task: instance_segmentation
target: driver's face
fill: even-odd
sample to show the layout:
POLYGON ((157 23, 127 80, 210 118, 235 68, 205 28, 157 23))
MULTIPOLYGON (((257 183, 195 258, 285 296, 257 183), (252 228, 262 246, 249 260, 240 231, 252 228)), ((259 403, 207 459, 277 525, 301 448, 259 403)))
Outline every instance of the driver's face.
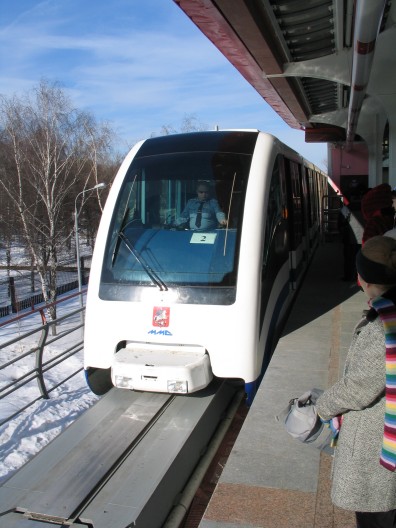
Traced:
POLYGON ((203 187, 199 187, 197 190, 198 199, 201 201, 207 200, 207 199, 209 195, 209 191, 207 188, 203 187))

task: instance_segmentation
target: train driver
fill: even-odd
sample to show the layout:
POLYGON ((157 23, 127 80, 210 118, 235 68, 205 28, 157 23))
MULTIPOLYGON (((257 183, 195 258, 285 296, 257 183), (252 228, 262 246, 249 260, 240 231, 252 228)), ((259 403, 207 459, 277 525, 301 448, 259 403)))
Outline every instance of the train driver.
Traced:
POLYGON ((189 223, 189 228, 193 230, 212 229, 216 228, 218 224, 225 226, 227 222, 225 215, 222 211, 218 202, 215 198, 210 198, 210 186, 205 182, 199 182, 196 189, 197 197, 189 200, 180 216, 175 223, 178 226, 189 223))

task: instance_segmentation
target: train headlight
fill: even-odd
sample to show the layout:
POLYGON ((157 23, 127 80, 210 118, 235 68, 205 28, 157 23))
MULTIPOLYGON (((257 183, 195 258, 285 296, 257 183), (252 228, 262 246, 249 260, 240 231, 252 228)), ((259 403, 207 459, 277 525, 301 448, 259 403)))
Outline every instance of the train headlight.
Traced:
POLYGON ((132 390, 134 388, 133 385, 133 379, 128 377, 117 375, 116 375, 114 379, 115 383, 115 386, 119 388, 130 389, 132 390))
POLYGON ((181 393, 185 394, 188 393, 188 384, 187 380, 168 380, 167 383, 168 392, 171 393, 181 393))

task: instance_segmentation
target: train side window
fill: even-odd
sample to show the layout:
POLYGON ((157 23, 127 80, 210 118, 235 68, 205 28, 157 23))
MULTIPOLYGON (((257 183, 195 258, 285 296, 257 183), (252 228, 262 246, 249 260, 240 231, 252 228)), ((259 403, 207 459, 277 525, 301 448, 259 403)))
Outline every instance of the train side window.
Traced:
POLYGON ((296 249, 302 241, 303 231, 302 193, 299 167, 298 163, 291 160, 285 159, 286 178, 288 187, 288 204, 290 236, 290 242, 292 250, 296 249))
MULTIPOLYGON (((285 209, 284 188, 279 167, 279 157, 275 163, 271 179, 267 208, 265 230, 265 236, 263 262, 263 267, 266 266, 270 258, 272 251, 279 249, 279 242, 277 238, 277 230, 282 223, 284 210, 285 209)), ((282 241, 284 241, 284 237, 282 237, 282 241)))

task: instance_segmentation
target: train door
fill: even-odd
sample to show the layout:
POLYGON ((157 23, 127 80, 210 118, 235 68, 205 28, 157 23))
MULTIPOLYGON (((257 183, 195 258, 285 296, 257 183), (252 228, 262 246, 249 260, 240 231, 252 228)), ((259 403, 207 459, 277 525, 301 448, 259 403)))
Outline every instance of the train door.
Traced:
POLYGON ((318 200, 318 188, 317 177, 316 171, 311 168, 305 168, 306 173, 308 193, 307 197, 308 199, 308 225, 309 247, 311 253, 313 249, 316 246, 318 238, 319 221, 318 200))
POLYGON ((316 170, 311 170, 311 178, 312 182, 310 190, 311 197, 312 223, 312 229, 313 231, 312 240, 315 245, 319 242, 319 237, 321 236, 323 228, 322 221, 322 198, 327 192, 326 188, 327 182, 327 178, 320 172, 316 170))
POLYGON ((297 162, 285 158, 284 162, 287 190, 288 223, 290 254, 290 280, 292 289, 296 289, 299 281, 302 275, 303 267, 303 221, 302 198, 302 191, 299 166, 297 162))
POLYGON ((303 260, 306 263, 309 259, 310 252, 309 233, 309 198, 307 177, 306 168, 303 164, 299 164, 299 168, 301 187, 301 197, 302 219, 302 238, 303 260))

